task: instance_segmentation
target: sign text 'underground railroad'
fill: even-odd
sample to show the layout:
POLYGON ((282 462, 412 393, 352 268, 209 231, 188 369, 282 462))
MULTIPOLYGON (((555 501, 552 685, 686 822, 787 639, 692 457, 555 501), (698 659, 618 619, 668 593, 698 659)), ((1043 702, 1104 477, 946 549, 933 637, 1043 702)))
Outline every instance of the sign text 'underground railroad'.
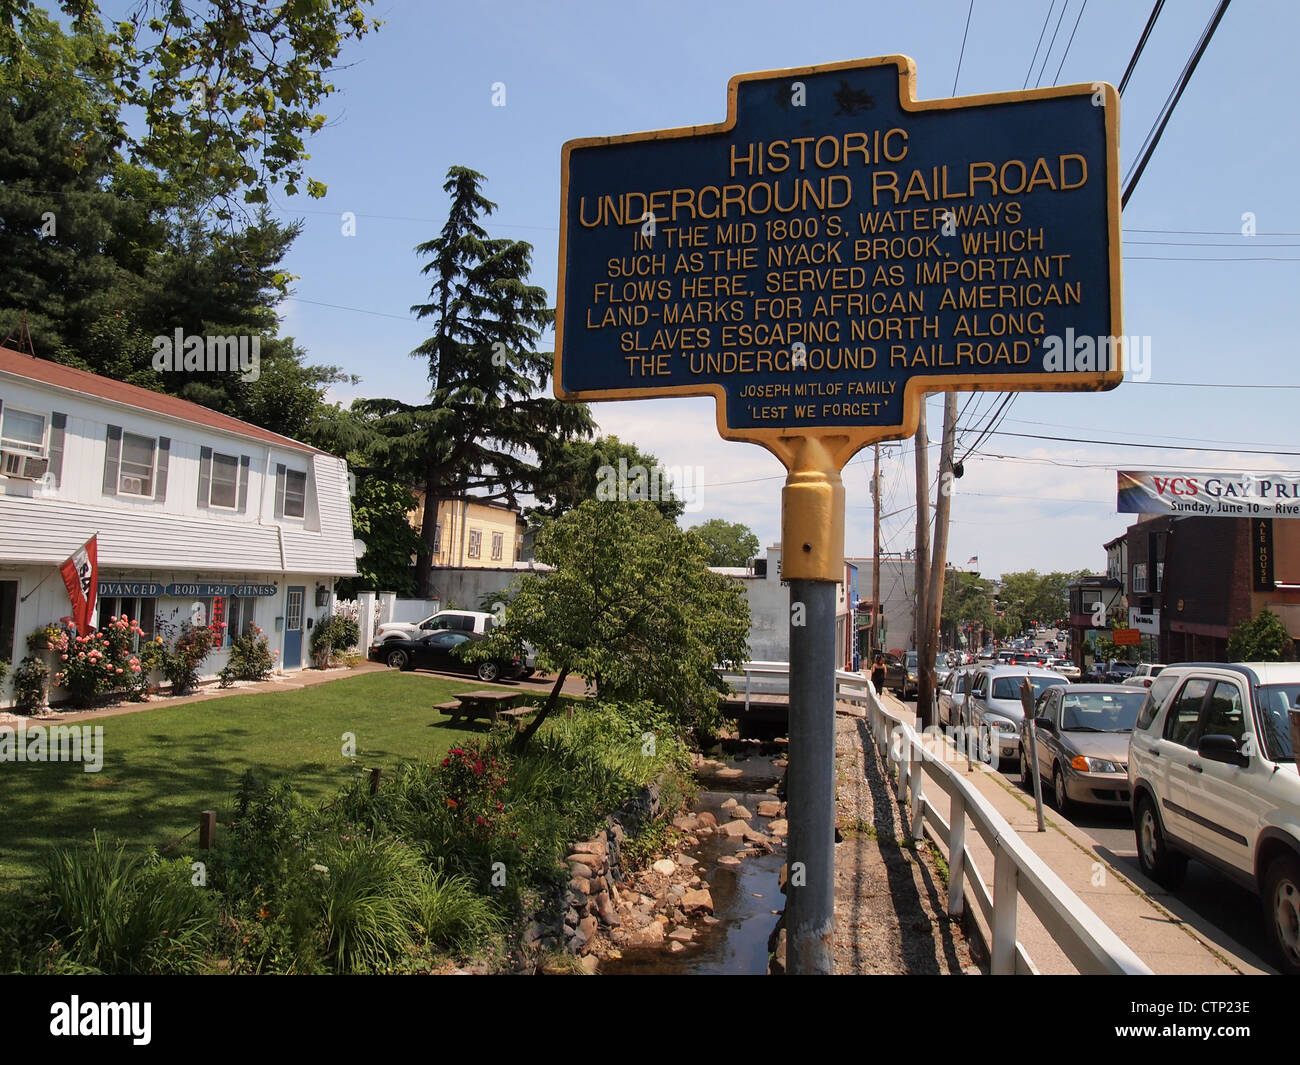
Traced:
POLYGON ((917 103, 911 60, 892 57, 831 66, 737 76, 729 86, 728 120, 720 125, 569 142, 565 147, 556 392, 566 399, 592 399, 714 394, 724 436, 758 440, 771 433, 810 435, 831 426, 912 429, 921 392, 951 389, 1099 389, 1121 380, 1118 240, 1117 97, 1110 85, 1076 86, 917 103))

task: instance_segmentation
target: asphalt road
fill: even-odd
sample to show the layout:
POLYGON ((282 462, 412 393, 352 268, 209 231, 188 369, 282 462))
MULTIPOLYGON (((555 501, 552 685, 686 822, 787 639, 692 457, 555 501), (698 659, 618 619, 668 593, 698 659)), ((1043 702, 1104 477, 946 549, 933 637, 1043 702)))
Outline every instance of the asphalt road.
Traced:
MULTIPOLYGON (((1196 861, 1190 861, 1184 883, 1173 894, 1143 876, 1137 857, 1136 840, 1129 811, 1125 808, 1076 806, 1067 818, 1052 811, 1051 818, 1069 822, 1092 839, 1094 851, 1152 898, 1178 917, 1186 919, 1193 915, 1217 929, 1226 938, 1225 947, 1272 966, 1273 953, 1265 927, 1260 899, 1226 876, 1196 861)), ((1018 771, 1004 774, 1009 782, 1019 785, 1021 781, 1018 771)), ((1050 781, 1043 784, 1050 790, 1050 781)))

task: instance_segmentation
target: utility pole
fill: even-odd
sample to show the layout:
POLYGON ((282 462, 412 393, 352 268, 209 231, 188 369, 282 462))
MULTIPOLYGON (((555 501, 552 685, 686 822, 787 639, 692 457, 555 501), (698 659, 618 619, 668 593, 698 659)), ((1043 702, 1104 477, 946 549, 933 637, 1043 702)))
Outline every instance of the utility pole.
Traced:
POLYGON ((872 611, 871 617, 869 653, 874 657, 880 642, 879 616, 880 612, 880 514, 881 510, 880 489, 880 447, 878 443, 874 447, 874 467, 872 489, 874 515, 873 520, 872 611))
POLYGON ((918 709, 922 710, 921 698, 926 699, 922 716, 928 725, 934 716, 935 668, 944 592, 951 498, 954 482, 953 474, 957 401, 956 393, 948 392, 945 396, 944 417, 934 535, 933 556, 930 569, 927 599, 928 621, 925 640, 919 655, 918 692, 918 709))
POLYGON ((928 563, 930 551, 928 465, 928 436, 926 420, 926 396, 922 396, 914 445, 916 477, 916 533, 914 645, 917 651, 918 687, 917 712, 924 728, 932 724, 930 710, 932 699, 924 657, 926 634, 929 630, 928 597, 928 563))

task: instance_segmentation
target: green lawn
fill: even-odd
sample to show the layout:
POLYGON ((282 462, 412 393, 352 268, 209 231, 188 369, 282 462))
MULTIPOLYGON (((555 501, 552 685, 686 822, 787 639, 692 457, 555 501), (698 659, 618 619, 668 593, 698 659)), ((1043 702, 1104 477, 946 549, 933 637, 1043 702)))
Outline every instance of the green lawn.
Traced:
MULTIPOLYGON (((364 767, 392 767, 404 760, 439 759, 453 742, 487 730, 485 721, 449 727, 446 716, 430 708, 459 692, 483 687, 482 682, 450 680, 425 674, 390 672, 366 674, 283 693, 227 696, 216 700, 168 706, 164 702, 143 712, 82 722, 103 727, 103 766, 99 773, 85 773, 80 764, 0 762, 0 889, 35 873, 47 844, 88 840, 93 830, 136 846, 163 846, 197 826, 201 809, 216 809, 219 822, 229 820, 238 779, 249 768, 268 778, 289 778, 306 797, 329 798, 364 767), (342 755, 344 732, 355 735, 355 759, 342 755)), ((184 853, 195 841, 189 839, 171 854, 184 853)))

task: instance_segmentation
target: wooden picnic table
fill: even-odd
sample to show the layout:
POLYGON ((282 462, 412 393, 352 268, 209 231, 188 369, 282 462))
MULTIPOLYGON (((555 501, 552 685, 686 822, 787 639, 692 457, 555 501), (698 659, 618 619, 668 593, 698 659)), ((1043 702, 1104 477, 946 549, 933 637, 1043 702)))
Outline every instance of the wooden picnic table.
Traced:
POLYGON ((454 697, 458 702, 438 704, 438 709, 442 709, 451 715, 450 725, 462 719, 469 720, 485 716, 495 723, 500 713, 511 708, 522 692, 498 689, 456 693, 454 697))

